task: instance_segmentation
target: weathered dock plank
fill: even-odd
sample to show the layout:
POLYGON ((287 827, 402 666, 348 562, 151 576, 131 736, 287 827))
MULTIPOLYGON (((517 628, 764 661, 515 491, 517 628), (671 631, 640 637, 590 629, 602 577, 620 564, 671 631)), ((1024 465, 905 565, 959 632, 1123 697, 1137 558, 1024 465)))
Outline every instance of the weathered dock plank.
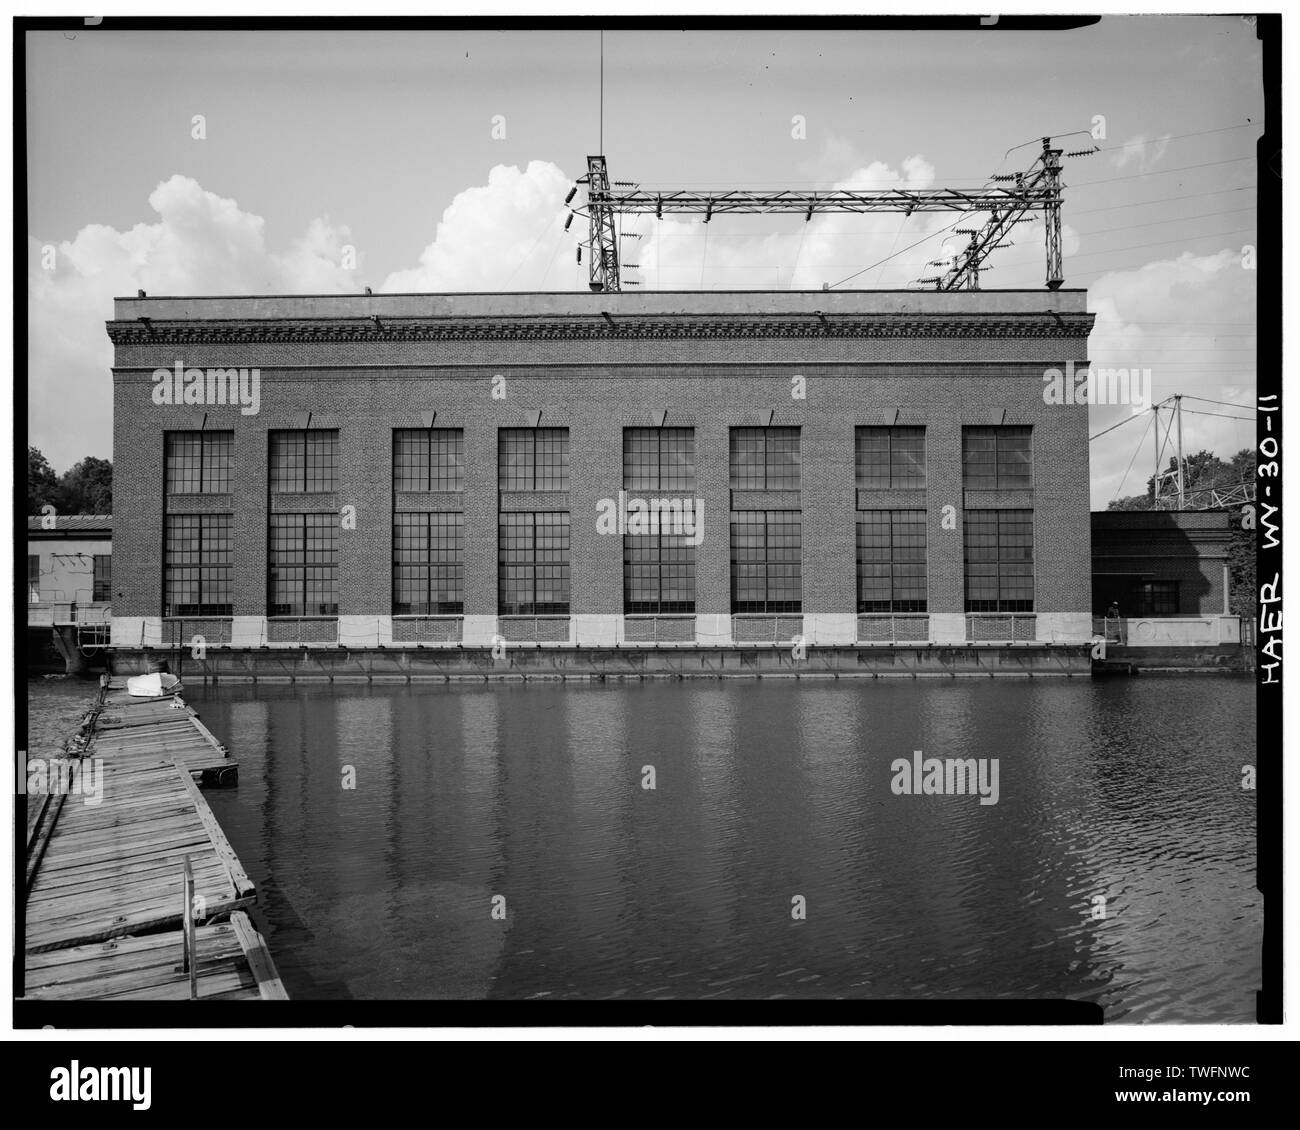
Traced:
POLYGON ((257 983, 262 1000, 287 1000, 288 996, 262 935, 256 930, 247 914, 237 912, 231 916, 231 922, 239 939, 244 956, 257 983))
POLYGON ((195 773, 233 774, 236 767, 225 748, 202 723, 195 712, 178 696, 161 699, 141 699, 111 690, 111 683, 104 696, 103 706, 96 720, 91 755, 119 761, 126 760, 157 764, 174 761, 195 773))
POLYGON ((77 774, 85 771, 83 762, 74 769, 73 788, 50 835, 43 865, 37 869, 27 897, 27 950, 35 952, 57 946, 75 945, 178 924, 182 921, 183 858, 190 855, 195 867, 195 893, 208 918, 252 903, 255 891, 188 772, 174 765, 155 768, 102 764, 99 804, 90 806, 77 792, 77 774))
MULTIPOLYGON (((138 937, 126 937, 27 956, 27 998, 49 1000, 190 1000, 189 974, 183 970, 182 932, 178 930, 138 937)), ((197 927, 197 999, 288 999, 262 937, 244 911, 234 911, 229 922, 197 927)))
POLYGON ((288 999, 264 940, 242 908, 253 905, 257 892, 194 780, 233 781, 235 761, 179 696, 143 700, 127 695, 121 679, 107 682, 71 745, 66 790, 29 804, 25 955, 25 995, 39 999, 150 1000, 199 999, 288 999), (192 879, 196 953, 194 987, 183 963, 187 868, 192 879))

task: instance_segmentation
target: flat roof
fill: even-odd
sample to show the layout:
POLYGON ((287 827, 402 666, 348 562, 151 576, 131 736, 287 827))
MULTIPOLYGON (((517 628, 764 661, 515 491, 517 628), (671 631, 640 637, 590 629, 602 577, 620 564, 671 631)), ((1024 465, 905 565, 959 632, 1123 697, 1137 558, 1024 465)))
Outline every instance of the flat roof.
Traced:
POLYGON ((1091 523, 1094 528, 1100 527, 1118 530, 1139 530, 1176 527, 1182 529, 1218 529, 1227 528, 1229 524, 1229 510, 1238 507, 1213 509, 1109 510, 1091 512, 1091 523))
POLYGON ((161 320, 236 319, 353 318, 375 316, 423 318, 623 316, 798 315, 1005 315, 1086 314, 1086 289, 1032 290, 926 291, 911 290, 719 291, 647 291, 607 293, 584 291, 479 293, 175 296, 118 297, 114 301, 115 320, 132 320, 144 317, 161 320))

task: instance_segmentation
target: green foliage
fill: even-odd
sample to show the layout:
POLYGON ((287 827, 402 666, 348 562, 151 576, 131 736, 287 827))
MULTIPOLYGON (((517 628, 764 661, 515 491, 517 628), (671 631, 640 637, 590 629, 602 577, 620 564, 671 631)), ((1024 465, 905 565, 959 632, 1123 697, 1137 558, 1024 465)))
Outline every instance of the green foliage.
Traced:
POLYGON ((28 513, 32 515, 40 514, 43 505, 51 504, 60 509, 61 496, 58 478, 43 454, 36 448, 29 445, 27 482, 28 502, 28 513))
MULTIPOLYGON (((1190 492, 1212 488, 1225 489, 1250 479, 1255 474, 1255 451, 1251 448, 1244 448, 1225 462, 1212 452, 1203 450, 1186 458, 1184 471, 1185 479, 1184 490, 1190 492)), ((1149 510, 1153 508, 1155 476, 1147 478, 1145 493, 1114 500, 1107 505, 1109 511, 1149 510)), ((1175 479, 1166 479, 1162 485, 1162 501, 1175 493, 1175 479)), ((1166 471, 1177 472, 1177 458, 1171 456, 1166 471)))
POLYGON ((1229 513, 1229 524, 1232 536, 1228 552, 1230 609, 1232 613, 1247 619, 1254 620, 1257 612, 1257 529, 1243 528, 1243 513, 1241 509, 1229 513))
POLYGON ((43 454, 37 448, 29 446, 27 486, 29 515, 39 515, 44 505, 53 505, 58 515, 90 514, 107 515, 112 513, 112 463, 94 456, 84 458, 61 476, 57 475, 43 454))
POLYGON ((93 514, 112 514, 112 483, 113 469, 110 461, 91 456, 83 459, 75 465, 62 477, 60 485, 64 493, 64 505, 67 513, 93 514))

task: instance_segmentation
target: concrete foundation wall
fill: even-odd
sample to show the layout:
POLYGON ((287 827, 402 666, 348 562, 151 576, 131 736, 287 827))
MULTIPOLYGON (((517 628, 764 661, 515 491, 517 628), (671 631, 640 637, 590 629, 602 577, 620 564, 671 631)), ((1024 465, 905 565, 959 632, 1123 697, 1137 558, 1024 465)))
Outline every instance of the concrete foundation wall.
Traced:
POLYGON ((148 671, 151 663, 166 658, 170 671, 192 681, 463 681, 636 678, 743 678, 766 677, 815 678, 964 677, 1090 677, 1091 666, 1088 648, 1038 646, 886 649, 808 648, 799 658, 783 647, 673 648, 576 648, 536 645, 505 649, 452 649, 348 650, 333 648, 259 649, 211 649, 199 660, 183 649, 157 650, 118 649, 112 654, 111 671, 121 674, 148 671))

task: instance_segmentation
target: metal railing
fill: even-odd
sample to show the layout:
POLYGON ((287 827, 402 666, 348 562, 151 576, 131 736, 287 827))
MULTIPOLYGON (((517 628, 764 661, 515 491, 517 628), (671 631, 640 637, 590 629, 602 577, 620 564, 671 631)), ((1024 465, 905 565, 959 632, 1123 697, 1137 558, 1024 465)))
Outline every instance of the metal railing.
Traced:
POLYGON ((286 644, 300 646, 311 644, 337 645, 339 641, 339 625, 336 617, 316 618, 289 618, 268 618, 265 622, 265 644, 286 644))
POLYGON ((677 643, 696 643, 696 618, 694 614, 630 614, 623 617, 623 637, 625 642, 662 644, 677 643))
POLYGON ((887 613, 859 613, 857 619, 857 643, 903 644, 908 643, 927 643, 930 639, 930 618, 928 613, 899 614, 887 613))
POLYGON ((1036 613, 967 613, 967 641, 977 643, 1001 643, 1032 642, 1037 639, 1036 613))
POLYGON ((162 645, 177 648, 185 648, 191 646, 197 636, 206 645, 230 644, 232 637, 233 619, 223 617, 179 617, 164 619, 162 629, 162 645))
POLYGON ((784 644, 803 635, 803 613, 746 613, 732 615, 732 639, 735 644, 752 643, 784 644))
POLYGON ((391 637, 394 644, 409 643, 442 643, 453 644, 462 642, 464 617, 460 615, 417 615, 393 616, 391 622, 391 637))
POLYGON ((570 639, 570 617, 566 615, 504 615, 498 617, 498 634, 508 642, 563 643, 568 643, 570 639))
POLYGON ((1122 618, 1116 617, 1101 617, 1093 616, 1092 621, 1092 630, 1094 638, 1102 638, 1108 643, 1115 643, 1119 644, 1124 642, 1124 622, 1122 618))
POLYGON ((105 602, 74 600, 53 600, 27 601, 27 622, 29 626, 36 627, 83 623, 96 624, 108 624, 111 620, 111 603, 105 602))

